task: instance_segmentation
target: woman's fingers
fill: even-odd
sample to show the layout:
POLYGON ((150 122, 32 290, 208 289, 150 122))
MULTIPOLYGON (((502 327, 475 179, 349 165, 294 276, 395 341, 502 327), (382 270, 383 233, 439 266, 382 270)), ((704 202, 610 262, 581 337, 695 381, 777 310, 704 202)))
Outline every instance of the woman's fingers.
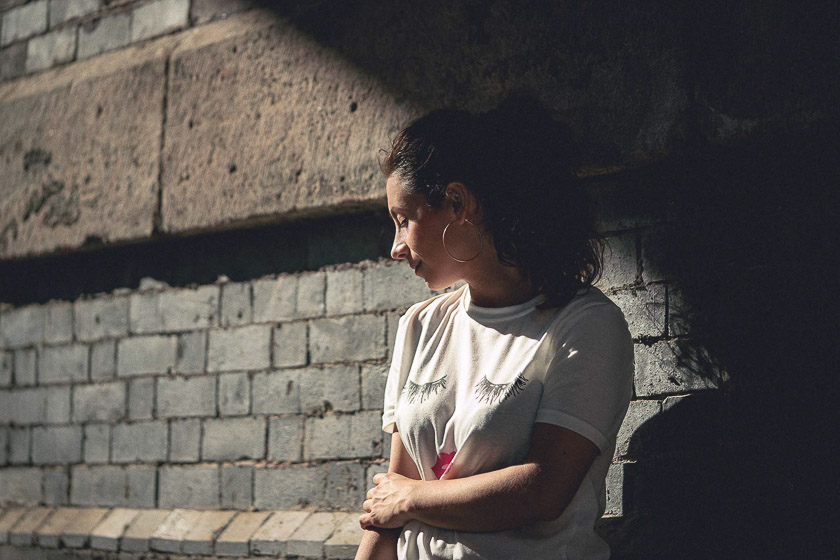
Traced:
POLYGON ((363 510, 366 512, 370 513, 372 510, 372 500, 368 499, 363 504, 363 510))
POLYGON ((373 497, 373 493, 375 489, 376 488, 373 488, 369 489, 365 497, 369 499, 373 497))

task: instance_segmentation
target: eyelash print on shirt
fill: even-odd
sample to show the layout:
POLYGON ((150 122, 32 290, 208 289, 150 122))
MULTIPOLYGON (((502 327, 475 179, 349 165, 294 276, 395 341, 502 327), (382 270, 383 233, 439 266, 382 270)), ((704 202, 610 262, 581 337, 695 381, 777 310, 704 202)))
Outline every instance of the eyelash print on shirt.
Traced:
POLYGON ((419 385, 409 380, 403 390, 409 403, 413 403, 418 397, 421 403, 423 402, 432 395, 436 395, 441 389, 445 389, 447 376, 446 375, 435 381, 419 385))
POLYGON ((495 384, 491 382, 484 376, 475 384, 475 396, 481 402, 486 402, 490 404, 497 400, 499 404, 506 399, 517 394, 523 390, 529 380, 520 375, 512 382, 501 384, 495 384))

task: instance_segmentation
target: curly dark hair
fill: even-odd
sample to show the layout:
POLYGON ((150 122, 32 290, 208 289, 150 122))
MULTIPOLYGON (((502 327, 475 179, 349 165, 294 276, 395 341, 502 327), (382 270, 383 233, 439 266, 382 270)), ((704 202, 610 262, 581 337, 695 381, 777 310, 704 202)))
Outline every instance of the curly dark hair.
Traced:
POLYGON ((443 109, 434 111, 412 122, 397 135, 380 167, 387 178, 395 172, 408 192, 424 194, 429 206, 440 207, 444 201, 447 184, 456 181, 463 183, 479 201, 484 228, 490 233, 501 264, 520 268, 539 292, 548 295, 548 305, 565 305, 580 288, 588 287, 599 278, 602 270, 603 238, 596 232, 589 202, 582 184, 573 171, 578 163, 576 152, 565 130, 540 103, 528 97, 517 96, 506 99, 495 110, 475 115, 462 110, 443 109))

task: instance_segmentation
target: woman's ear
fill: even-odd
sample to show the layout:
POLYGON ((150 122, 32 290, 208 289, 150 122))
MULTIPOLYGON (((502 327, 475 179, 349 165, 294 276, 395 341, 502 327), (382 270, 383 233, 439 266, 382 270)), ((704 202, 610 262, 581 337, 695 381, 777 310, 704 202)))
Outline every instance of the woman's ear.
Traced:
POLYGON ((451 205, 455 219, 462 223, 475 211, 475 201, 471 194, 463 183, 457 182, 452 182, 447 185, 446 190, 446 201, 451 205))

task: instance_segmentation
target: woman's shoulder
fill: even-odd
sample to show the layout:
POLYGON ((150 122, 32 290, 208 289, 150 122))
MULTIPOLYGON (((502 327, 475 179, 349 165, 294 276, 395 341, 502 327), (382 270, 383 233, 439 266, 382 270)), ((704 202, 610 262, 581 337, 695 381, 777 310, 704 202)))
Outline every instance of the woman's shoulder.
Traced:
POLYGON ((414 304, 404 313, 400 319, 400 323, 413 324, 426 324, 441 320, 458 307, 461 303, 466 285, 455 290, 435 295, 423 301, 414 304))
POLYGON ((555 332, 568 330, 586 324, 596 324, 603 328, 610 327, 623 331, 628 329, 625 317, 618 305, 597 288, 591 286, 582 290, 565 306, 559 310, 552 327, 555 332))

